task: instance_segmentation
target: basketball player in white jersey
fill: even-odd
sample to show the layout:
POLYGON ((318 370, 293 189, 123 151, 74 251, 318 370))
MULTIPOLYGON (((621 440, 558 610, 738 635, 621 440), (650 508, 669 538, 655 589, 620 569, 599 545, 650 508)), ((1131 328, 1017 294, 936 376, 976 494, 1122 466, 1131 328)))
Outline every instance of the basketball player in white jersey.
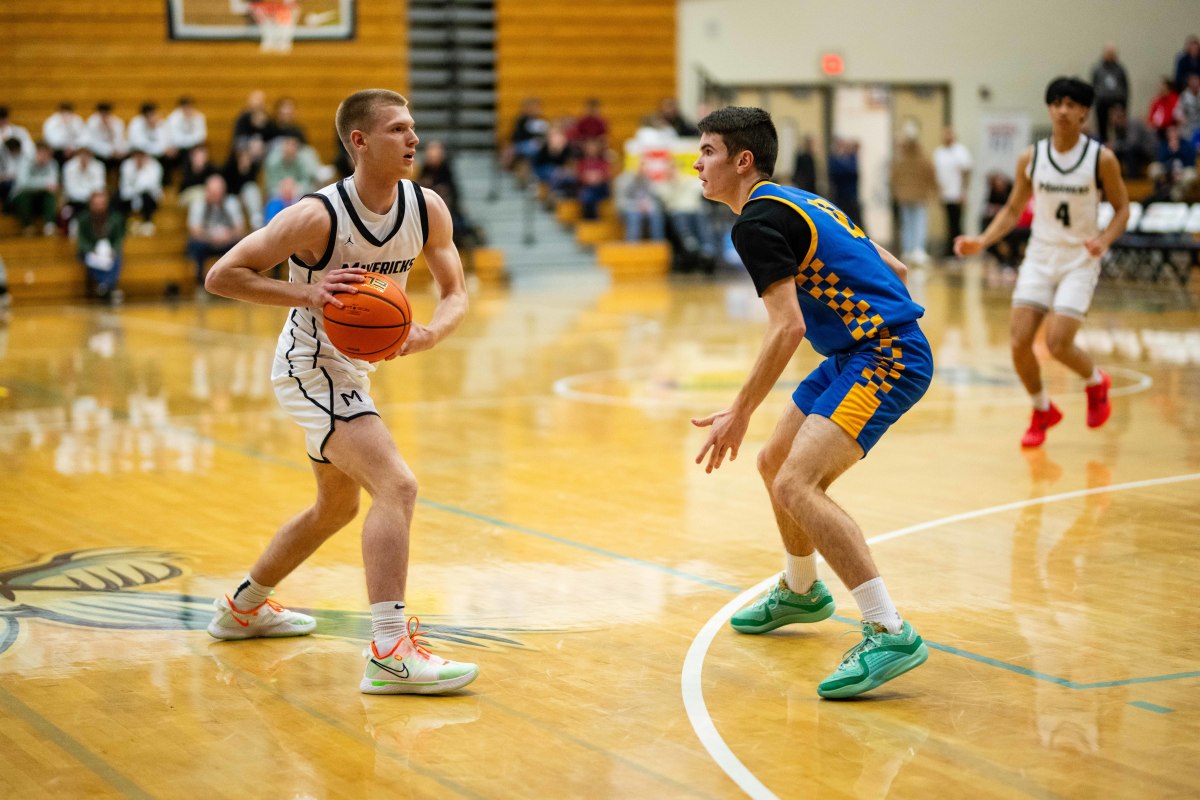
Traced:
POLYGON ((428 325, 413 323, 399 358, 432 348, 459 326, 469 307, 461 261, 452 240, 452 219, 442 199, 411 182, 418 139, 405 97, 387 90, 365 90, 349 96, 336 111, 336 131, 355 164, 354 175, 304 198, 275 217, 268 226, 243 239, 213 266, 204 283, 209 292, 251 302, 290 308, 277 348, 272 378, 279 401, 304 431, 317 486, 316 503, 283 525, 240 585, 218 600, 209 634, 222 639, 303 635, 315 630, 315 619, 283 608, 268 598, 273 589, 327 539, 356 517, 362 487, 373 500, 362 529, 362 548, 374 634, 360 691, 377 694, 446 692, 466 685, 479 673, 475 664, 446 661, 431 654, 418 639, 415 620, 404 617, 410 529, 418 483, 378 414, 369 394, 370 364, 344 356, 332 346, 324 330, 322 310, 326 302, 341 307, 340 293, 355 293, 365 271, 383 272, 402 286, 414 261, 423 250, 438 291, 437 305, 428 325), (263 273, 286 260, 290 280, 278 281, 263 273))
POLYGON ((1086 380, 1087 425, 1093 429, 1104 424, 1112 413, 1108 395, 1111 378, 1096 367, 1090 355, 1075 344, 1075 337, 1090 306, 1099 275, 1101 257, 1124 232, 1129 214, 1128 196, 1117 159, 1111 151, 1082 133, 1095 94, 1091 86, 1077 79, 1061 77, 1049 83, 1045 96, 1052 124, 1052 136, 1026 149, 1018 159, 1015 184, 1006 205, 980 236, 959 236, 955 242, 956 255, 973 255, 1001 240, 1016 224, 1032 193, 1034 208, 1031 236, 1014 290, 1011 323, 1011 346, 1014 366, 1034 405, 1030 426, 1021 439, 1021 447, 1038 447, 1044 442, 1047 430, 1062 420, 1062 412, 1049 400, 1032 346, 1039 327, 1045 320, 1047 346, 1052 356, 1086 380), (1098 209, 1101 189, 1114 210, 1113 218, 1103 232, 1098 229, 1098 209))

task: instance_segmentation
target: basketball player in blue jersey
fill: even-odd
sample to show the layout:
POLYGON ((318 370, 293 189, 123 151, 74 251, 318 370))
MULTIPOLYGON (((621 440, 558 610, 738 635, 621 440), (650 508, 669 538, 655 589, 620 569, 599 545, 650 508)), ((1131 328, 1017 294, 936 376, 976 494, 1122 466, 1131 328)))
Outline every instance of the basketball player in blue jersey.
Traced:
POLYGON ((770 182, 778 151, 777 133, 769 114, 761 109, 731 107, 715 111, 700 122, 700 154, 695 164, 707 198, 727 204, 740 217, 733 228, 733 241, 766 307, 769 325, 758 359, 730 408, 692 422, 711 430, 696 460, 709 472, 736 457, 753 412, 765 400, 804 337, 827 359, 796 388, 789 405, 757 459, 786 551, 784 575, 761 598, 732 616, 733 629, 755 635, 792 623, 814 623, 834 614, 834 600, 815 572, 817 550, 851 592, 862 614, 862 638, 816 690, 828 699, 854 696, 870 690, 922 664, 929 654, 923 640, 895 608, 857 523, 825 493, 830 484, 865 455, 887 429, 926 393, 933 371, 930 347, 916 321, 924 312, 906 290, 907 267, 875 243, 839 209, 821 196, 770 182))
POLYGON ((1074 341, 1089 308, 1100 272, 1100 258, 1125 231, 1129 215, 1128 195, 1115 154, 1082 133, 1095 95, 1091 86, 1075 78, 1059 77, 1049 84, 1045 96, 1052 125, 1052 137, 1037 142, 1018 157, 1015 183, 1006 205, 979 237, 959 236, 954 245, 958 255, 973 255, 1001 240, 1016 224, 1031 195, 1034 199, 1034 213, 1030 239, 1012 298, 1011 343, 1013 365, 1034 405, 1030 424, 1020 442, 1026 449, 1043 445, 1047 430, 1064 418, 1045 390, 1033 344, 1039 327, 1045 322, 1046 343, 1051 355, 1086 381, 1087 409, 1086 422, 1089 428, 1101 427, 1112 413, 1108 397, 1111 380, 1074 341), (1115 214, 1103 232, 1097 227, 1101 187, 1115 214))
POLYGON ((366 265, 386 273, 402 287, 411 263, 423 251, 438 291, 438 302, 428 325, 414 323, 398 356, 405 357, 430 349, 460 326, 468 307, 463 268, 453 241, 451 216, 440 197, 410 181, 418 139, 405 97, 387 90, 364 90, 343 100, 336 113, 336 130, 354 165, 354 175, 304 198, 278 214, 269 225, 242 240, 215 264, 205 280, 208 291, 228 297, 291 309, 279 339, 272 375, 278 401, 304 430, 317 488, 316 502, 281 527, 241 584, 216 601, 216 613, 207 630, 218 639, 305 635, 315 630, 314 618, 288 610, 268 598, 274 588, 326 540, 356 517, 362 488, 373 500, 362 527, 362 548, 374 635, 359 690, 370 694, 440 693, 470 684, 479 672, 475 664, 448 661, 432 655, 418 636, 415 620, 404 615, 410 531, 418 484, 370 399, 368 374, 374 366, 338 353, 325 334, 322 310, 327 302, 342 307, 339 295, 356 292, 366 265), (275 280, 264 273, 286 260, 290 280, 275 280))

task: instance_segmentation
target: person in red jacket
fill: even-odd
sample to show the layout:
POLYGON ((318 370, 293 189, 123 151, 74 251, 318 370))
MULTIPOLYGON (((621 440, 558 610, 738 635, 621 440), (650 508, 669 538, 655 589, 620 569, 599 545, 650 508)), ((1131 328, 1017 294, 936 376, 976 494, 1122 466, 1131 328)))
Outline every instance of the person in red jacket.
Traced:
POLYGON ((1160 141, 1165 140, 1167 128, 1174 124, 1174 113, 1179 96, 1171 79, 1165 76, 1161 80, 1158 93, 1151 102, 1147 118, 1147 122, 1157 134, 1160 141))

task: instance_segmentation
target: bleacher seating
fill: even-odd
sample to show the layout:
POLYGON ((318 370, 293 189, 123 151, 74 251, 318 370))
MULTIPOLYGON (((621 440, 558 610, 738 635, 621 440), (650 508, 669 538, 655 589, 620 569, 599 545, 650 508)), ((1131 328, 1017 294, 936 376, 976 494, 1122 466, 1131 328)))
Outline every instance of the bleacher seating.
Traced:
MULTIPOLYGON (((1183 286, 1188 285, 1193 268, 1200 268, 1200 203, 1192 204, 1172 202, 1153 203, 1145 207, 1134 201, 1130 206, 1130 218, 1124 233, 1105 256, 1102 262, 1103 274, 1113 279, 1155 283, 1167 282, 1183 286)), ((1101 203, 1098 219, 1102 230, 1111 221, 1114 211, 1109 203, 1101 203)))

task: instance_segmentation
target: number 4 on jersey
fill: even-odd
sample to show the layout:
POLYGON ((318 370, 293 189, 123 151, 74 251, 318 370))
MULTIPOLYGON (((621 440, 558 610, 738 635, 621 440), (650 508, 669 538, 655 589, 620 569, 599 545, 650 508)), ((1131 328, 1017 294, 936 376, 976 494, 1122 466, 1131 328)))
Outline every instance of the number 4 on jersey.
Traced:
POLYGON ((1070 219, 1069 207, 1068 202, 1064 201, 1059 204, 1054 216, 1062 222, 1063 226, 1069 228, 1071 224, 1070 219))

